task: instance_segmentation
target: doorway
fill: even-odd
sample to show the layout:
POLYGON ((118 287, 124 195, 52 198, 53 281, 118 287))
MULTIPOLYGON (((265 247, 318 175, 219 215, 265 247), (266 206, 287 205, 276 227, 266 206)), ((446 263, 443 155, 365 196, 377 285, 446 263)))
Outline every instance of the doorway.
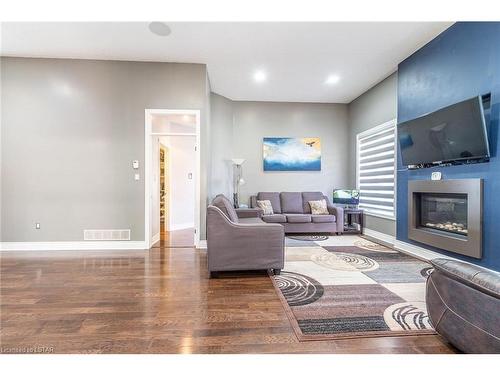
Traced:
POLYGON ((195 154, 196 140, 194 135, 183 134, 181 135, 157 136, 153 137, 158 144, 157 152, 159 182, 157 186, 158 192, 154 197, 158 196, 158 202, 153 198, 153 212, 158 212, 159 226, 153 225, 153 238, 157 241, 153 242, 153 247, 194 247, 195 195, 194 181, 195 169, 195 154), (159 238, 154 236, 159 233, 159 238))
POLYGON ((199 245, 200 209, 199 205, 200 189, 199 173, 200 169, 199 134, 200 114, 198 110, 146 110, 146 159, 145 226, 146 240, 148 248, 155 247, 191 247, 199 245))

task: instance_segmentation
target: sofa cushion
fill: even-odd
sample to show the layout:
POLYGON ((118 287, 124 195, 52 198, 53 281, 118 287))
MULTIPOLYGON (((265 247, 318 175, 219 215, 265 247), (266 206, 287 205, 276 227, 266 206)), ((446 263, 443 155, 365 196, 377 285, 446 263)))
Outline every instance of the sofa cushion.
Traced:
POLYGON ((309 214, 311 213, 311 209, 309 203, 309 201, 317 201, 325 199, 324 194, 321 192, 302 192, 303 206, 303 213, 309 214))
POLYGON ((313 224, 314 223, 333 223, 336 221, 336 217, 333 215, 311 215, 313 224))
POLYGON ((257 195, 257 200, 268 200, 270 201, 273 208, 273 212, 276 213, 282 213, 282 210, 280 200, 280 193, 276 192, 259 192, 257 195))
POLYGON ((290 223, 311 223, 311 215, 307 214, 286 214, 287 222, 290 223))
POLYGON ((212 204, 213 205, 220 209, 231 221, 237 223, 239 222, 237 214, 231 202, 228 198, 221 194, 219 195, 218 195, 213 199, 212 204))
POLYGON ((286 219, 285 215, 279 214, 273 214, 271 215, 264 215, 262 216, 262 220, 268 223, 286 223, 286 219))
POLYGON ((284 214, 292 213, 293 214, 300 214, 304 213, 303 206, 302 193, 298 192, 283 192, 280 194, 281 202, 281 212, 284 214))

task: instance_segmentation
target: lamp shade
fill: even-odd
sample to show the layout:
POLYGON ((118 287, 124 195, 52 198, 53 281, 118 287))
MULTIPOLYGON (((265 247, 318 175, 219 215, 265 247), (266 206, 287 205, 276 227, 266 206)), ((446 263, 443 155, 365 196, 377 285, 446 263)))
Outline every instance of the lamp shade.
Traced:
POLYGON ((231 159, 232 163, 235 165, 242 165, 244 163, 245 159, 240 159, 234 158, 236 159, 231 159))

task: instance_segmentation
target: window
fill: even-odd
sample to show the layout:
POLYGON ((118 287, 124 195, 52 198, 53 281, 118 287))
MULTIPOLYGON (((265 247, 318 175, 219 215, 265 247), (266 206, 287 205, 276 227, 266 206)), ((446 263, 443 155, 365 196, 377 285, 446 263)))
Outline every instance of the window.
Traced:
POLYGON ((360 191, 360 202, 359 207, 363 209, 368 214, 394 219, 395 217, 395 180, 396 130, 396 120, 392 120, 388 122, 368 130, 357 135, 357 186, 360 191))

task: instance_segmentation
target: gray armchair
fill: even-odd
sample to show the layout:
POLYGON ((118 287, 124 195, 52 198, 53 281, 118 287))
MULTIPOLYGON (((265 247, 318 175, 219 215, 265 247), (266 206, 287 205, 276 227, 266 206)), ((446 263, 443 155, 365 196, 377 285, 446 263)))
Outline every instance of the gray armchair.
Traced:
POLYGON ((260 219, 260 210, 239 211, 239 215, 245 217, 238 217, 238 213, 232 206, 231 202, 222 195, 218 195, 207 209, 207 237, 208 267, 211 277, 216 276, 218 271, 256 270, 273 269, 277 275, 284 266, 284 228, 279 224, 266 223, 260 219))

